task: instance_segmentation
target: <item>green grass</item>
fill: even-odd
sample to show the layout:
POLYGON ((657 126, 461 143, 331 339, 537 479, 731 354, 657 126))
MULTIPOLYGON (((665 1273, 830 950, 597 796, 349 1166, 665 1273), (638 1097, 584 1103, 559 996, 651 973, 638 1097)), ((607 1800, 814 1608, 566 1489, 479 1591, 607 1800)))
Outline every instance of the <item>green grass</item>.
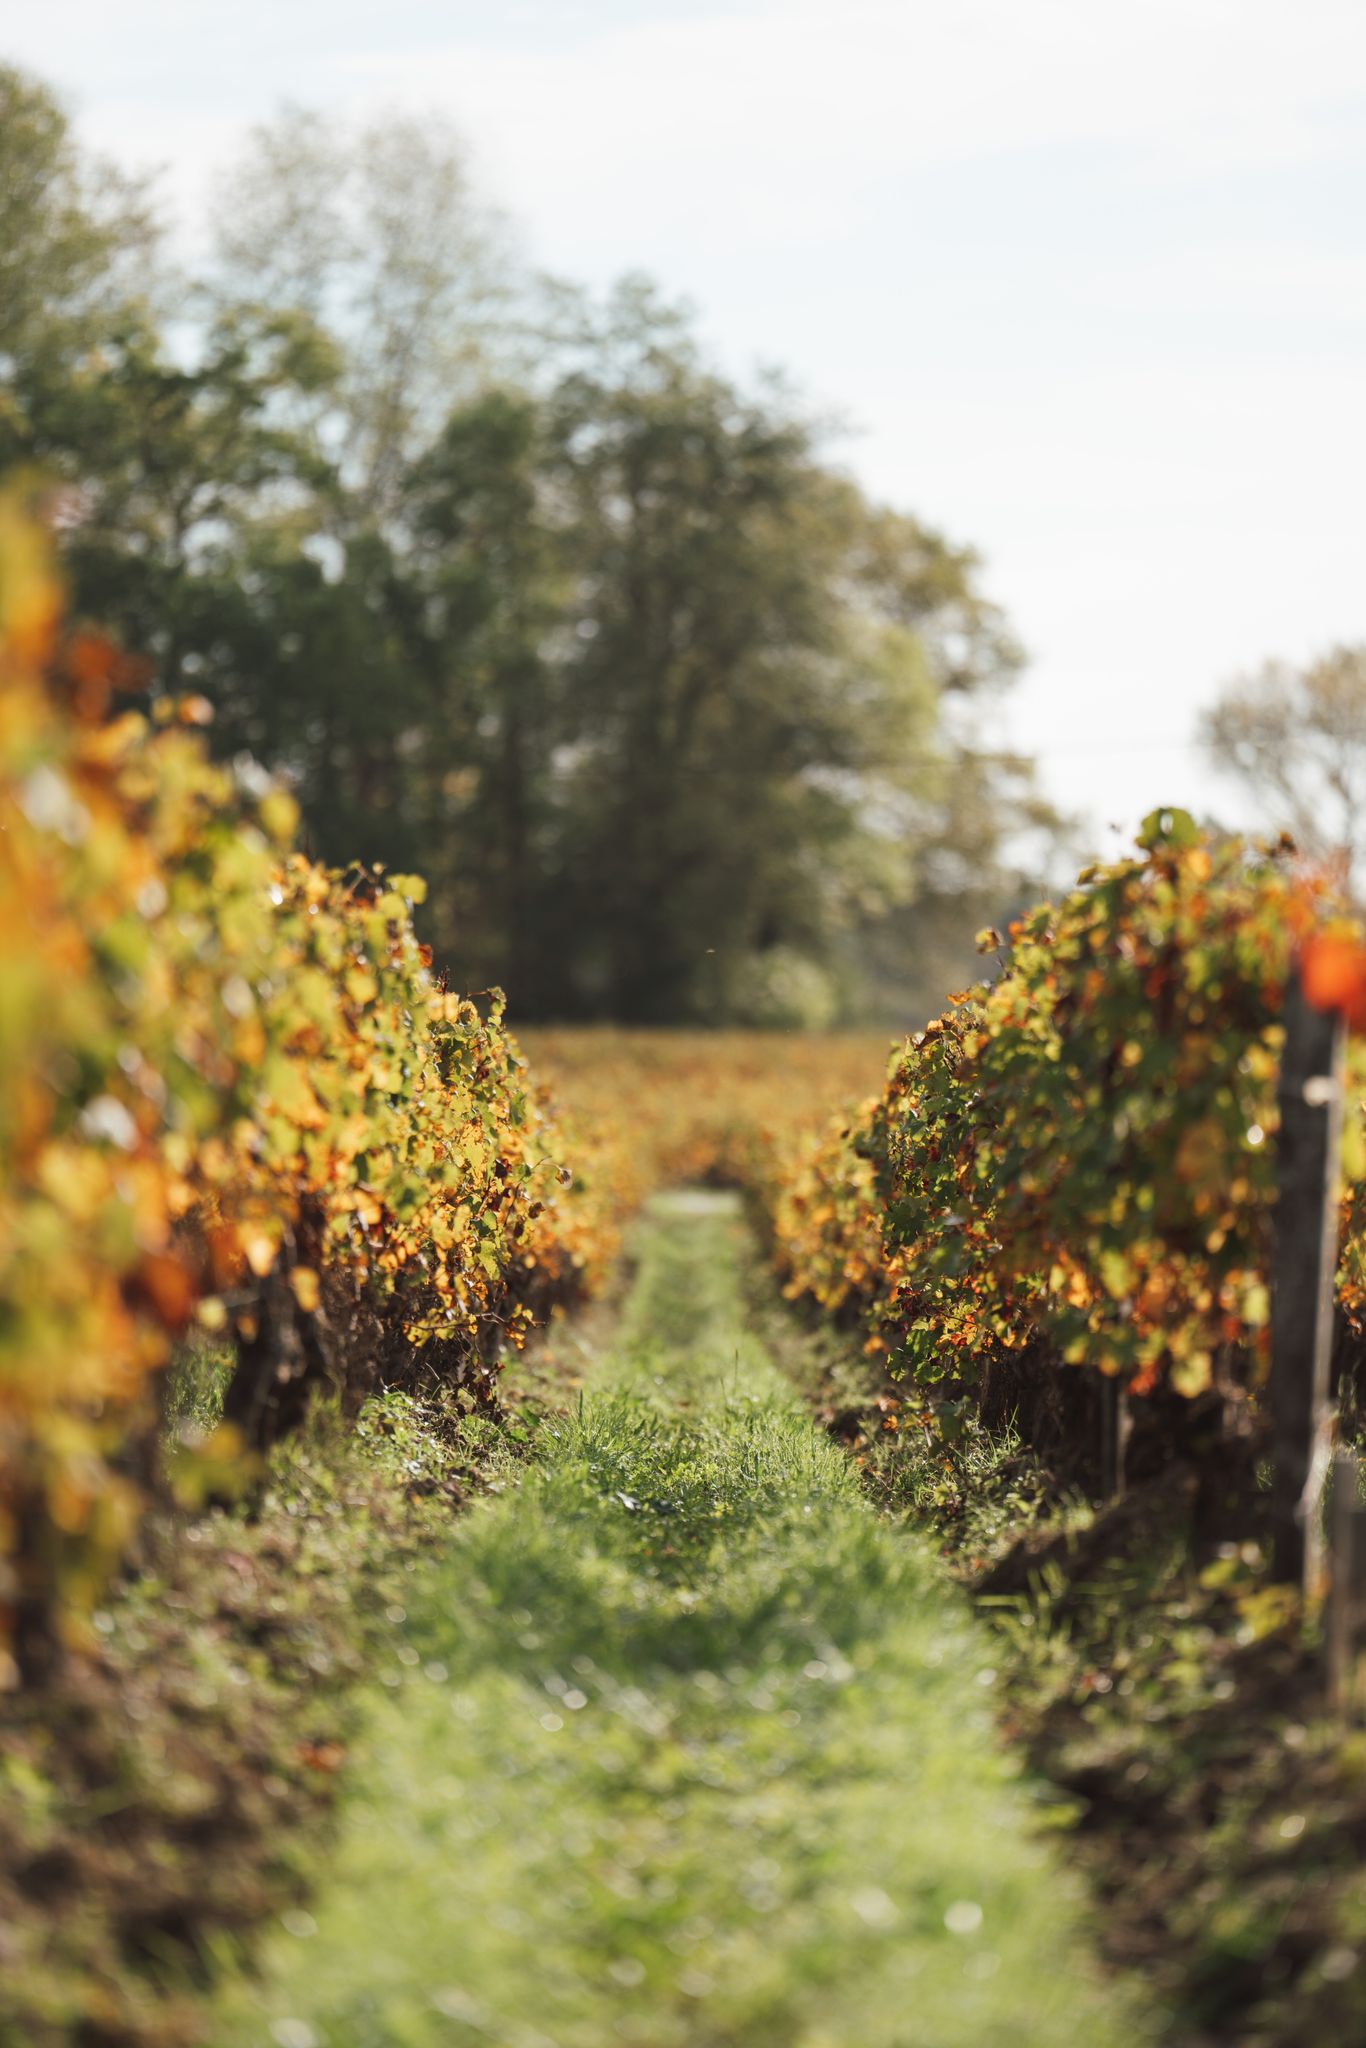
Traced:
POLYGON ((387 1612, 404 1599, 422 1561, 446 1551, 453 1513, 472 1493, 516 1478, 515 1432, 534 1434, 535 1409, 500 1423, 449 1400, 423 1401, 393 1390, 372 1398, 349 1425, 333 1405, 316 1405, 304 1427, 274 1449, 249 1503, 188 1516, 155 1506, 141 1522, 139 1570, 109 1590, 93 1618, 95 1642, 42 1686, 0 1696, 0 2043, 3 2048, 213 2048, 197 2024, 207 1964, 243 1954, 257 1928, 298 1906, 329 1832, 336 1782, 332 1769, 358 1728, 367 1672, 388 1641, 387 1612))
POLYGON ((309 1913, 292 1913, 265 1949, 260 1982, 238 1981, 220 2005, 212 2040, 293 2048, 607 2048, 971 2048, 1138 2042, 1153 2031, 1136 1996, 1097 1969, 1064 1848, 1001 1751, 993 1729, 990 1643, 923 1547, 873 1514, 846 1457, 805 1419, 784 1379, 743 1329, 737 1223, 724 1197, 660 1203, 640 1234, 638 1276, 619 1342, 575 1414, 538 1432, 539 1459, 518 1490, 465 1516, 445 1558, 412 1581, 368 1707, 368 1734, 354 1762, 338 1850, 309 1913))
POLYGON ((182 1344, 167 1367, 163 1411, 163 1429, 169 1440, 175 1441, 185 1432, 207 1434, 221 1421, 225 1395, 235 1367, 235 1354, 231 1345, 194 1330, 182 1344))

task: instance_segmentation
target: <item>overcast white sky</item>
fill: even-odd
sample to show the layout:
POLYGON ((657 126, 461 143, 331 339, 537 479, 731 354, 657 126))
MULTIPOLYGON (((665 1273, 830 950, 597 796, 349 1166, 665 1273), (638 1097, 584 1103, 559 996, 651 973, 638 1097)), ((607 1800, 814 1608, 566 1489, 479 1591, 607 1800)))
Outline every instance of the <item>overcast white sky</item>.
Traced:
POLYGON ((697 306, 706 334, 733 371, 782 362, 804 390, 857 427, 838 453, 873 490, 975 545, 1032 658, 1009 718, 1012 739, 1038 753, 1050 792, 1091 817, 1098 845, 1159 801, 1236 810, 1188 744, 1195 710, 1229 675, 1274 653, 1299 660, 1339 639, 1366 639, 1366 0, 642 0, 232 0, 2 0, 0 56, 29 65, 69 94, 86 137, 127 160, 168 166, 167 193, 191 218, 210 167, 284 97, 349 111, 394 104, 442 108, 469 134, 485 192, 518 218, 535 261, 594 284, 642 266, 697 306))

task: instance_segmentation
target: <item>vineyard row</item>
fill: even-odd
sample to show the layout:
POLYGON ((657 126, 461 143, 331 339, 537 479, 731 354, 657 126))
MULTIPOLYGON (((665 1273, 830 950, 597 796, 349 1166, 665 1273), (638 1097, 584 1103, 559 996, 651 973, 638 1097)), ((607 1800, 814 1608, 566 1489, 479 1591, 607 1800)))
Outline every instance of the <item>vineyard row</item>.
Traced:
MULTIPOLYGON (((187 1487, 228 1489, 325 1386, 352 1412, 377 1385, 436 1378, 492 1405, 500 1356, 556 1304, 592 1288, 610 1268, 622 1221, 654 1183, 723 1178, 749 1189, 791 1296, 853 1321, 917 1402, 966 1394, 989 1414, 1103 1375, 1179 1429, 1182 1412, 1254 1415, 1268 1364, 1268 1268, 1284 989, 1295 964, 1312 1002, 1358 1013, 1364 996, 1360 936, 1286 849, 1207 843, 1184 813, 1153 814, 1134 858, 1085 872, 1073 893, 982 939, 999 969, 893 1054, 884 1090, 819 1136, 821 1118, 853 1081, 818 1040, 785 1058, 756 1038, 717 1086, 693 1086, 644 1040, 579 1059, 571 1042, 544 1033, 545 1063, 572 1115, 559 1123, 491 998, 476 1002, 445 990, 412 926, 419 879, 320 868, 296 848, 294 804, 251 763, 215 764, 199 731, 208 707, 183 700, 158 720, 116 711, 120 657, 93 635, 66 635, 42 536, 13 500, 0 506, 0 928, 9 967, 0 1004, 0 1612, 16 1666, 36 1671, 85 1618, 159 1484, 158 1396, 167 1362, 193 1330, 233 1343, 236 1361, 221 1427, 191 1453, 187 1487)), ((1355 1110, 1348 1119, 1337 1305, 1346 1352, 1366 1333, 1366 1134, 1355 1110)))

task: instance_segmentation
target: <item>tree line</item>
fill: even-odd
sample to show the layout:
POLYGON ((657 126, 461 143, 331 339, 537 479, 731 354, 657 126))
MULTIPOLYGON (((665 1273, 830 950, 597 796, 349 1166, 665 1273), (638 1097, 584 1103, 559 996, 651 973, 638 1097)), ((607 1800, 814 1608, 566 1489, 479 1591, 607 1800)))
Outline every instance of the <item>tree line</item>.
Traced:
POLYGON ((911 514, 874 503, 830 457, 826 426, 776 375, 733 379, 708 358, 691 317, 640 276, 601 298, 526 271, 509 231, 473 192, 460 139, 439 121, 395 116, 350 129, 290 108, 259 129, 220 177, 198 268, 178 264, 153 192, 84 150, 61 103, 40 80, 0 69, 0 468, 47 479, 75 611, 117 636, 135 696, 193 693, 213 706, 212 743, 249 778, 264 764, 294 787, 314 854, 424 872, 431 883, 426 936, 460 988, 508 987, 514 1017, 766 1023, 913 1022, 922 995, 965 969, 943 933, 967 934, 1023 892, 1019 851, 1057 830, 1028 764, 992 737, 1022 656, 972 554, 911 514))

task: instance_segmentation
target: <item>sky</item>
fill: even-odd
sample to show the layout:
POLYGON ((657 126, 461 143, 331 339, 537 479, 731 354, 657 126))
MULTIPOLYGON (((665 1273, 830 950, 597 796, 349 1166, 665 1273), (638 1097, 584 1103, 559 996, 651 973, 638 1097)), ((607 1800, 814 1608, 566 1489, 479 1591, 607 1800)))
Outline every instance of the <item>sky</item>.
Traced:
POLYGON ((1243 823, 1249 815, 1192 744, 1196 714, 1228 680, 1273 656, 1301 662, 1339 641, 1366 641, 1366 13, 1364 0, 692 0, 232 0, 2 0, 0 57, 29 66, 68 96, 84 138, 128 163, 165 166, 164 194, 191 231, 214 166, 232 158, 246 129, 287 98, 349 115, 396 106, 443 111, 467 134, 481 191, 511 215, 533 262, 595 286, 639 268, 694 305, 707 342, 735 375, 780 363, 808 398, 847 424, 831 453, 872 491, 980 551, 984 588, 1005 607, 1031 659, 1001 723, 1000 738, 1037 754, 1045 787, 1104 852, 1155 804, 1183 804, 1243 823))

